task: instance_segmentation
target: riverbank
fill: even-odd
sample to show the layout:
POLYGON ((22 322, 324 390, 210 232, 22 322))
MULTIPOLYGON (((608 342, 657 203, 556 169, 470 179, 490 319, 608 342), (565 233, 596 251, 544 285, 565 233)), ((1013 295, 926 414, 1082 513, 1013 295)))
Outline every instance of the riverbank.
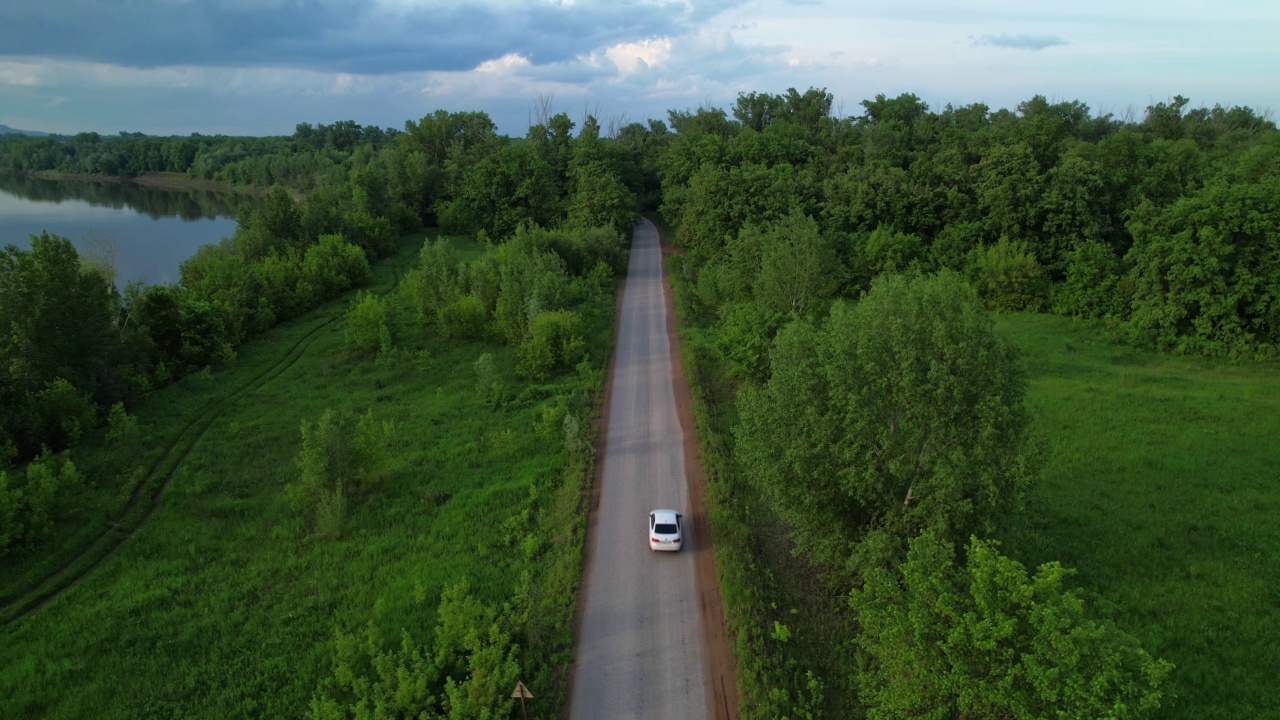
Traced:
POLYGON ((194 178, 184 173, 150 172, 133 177, 62 173, 47 171, 17 172, 18 177, 25 177, 50 180, 69 180, 103 182, 141 186, 159 189, 181 190, 183 189, 242 193, 256 195, 265 195, 265 188, 239 186, 216 181, 194 178))

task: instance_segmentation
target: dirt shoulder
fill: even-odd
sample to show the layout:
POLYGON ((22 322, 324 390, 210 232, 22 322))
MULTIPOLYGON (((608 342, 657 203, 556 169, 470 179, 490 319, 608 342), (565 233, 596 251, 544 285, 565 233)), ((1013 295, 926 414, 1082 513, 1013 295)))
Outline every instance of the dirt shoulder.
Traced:
POLYGON ((670 350, 676 408, 681 427, 684 464, 691 502, 691 519, 697 544, 695 566, 697 590, 702 618, 705 671, 709 683, 708 702, 708 717, 718 720, 738 720, 738 696, 735 677, 736 667, 727 631, 723 604, 718 585, 710 524, 705 505, 705 474, 701 464, 698 439, 691 406, 691 396, 681 361, 679 339, 675 321, 674 300, 666 270, 666 256, 684 253, 667 243, 662 226, 656 222, 663 259, 663 289, 668 309, 666 328, 670 350))

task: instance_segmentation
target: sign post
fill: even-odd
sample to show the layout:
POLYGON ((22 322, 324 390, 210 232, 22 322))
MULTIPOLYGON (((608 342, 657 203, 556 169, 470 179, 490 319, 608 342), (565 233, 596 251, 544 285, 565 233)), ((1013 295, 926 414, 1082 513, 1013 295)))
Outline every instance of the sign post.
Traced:
POLYGON ((517 685, 513 691, 511 697, 520 699, 521 707, 524 720, 528 720, 527 710, 525 704, 525 699, 533 699, 533 696, 528 689, 524 686, 522 681, 518 681, 517 685))

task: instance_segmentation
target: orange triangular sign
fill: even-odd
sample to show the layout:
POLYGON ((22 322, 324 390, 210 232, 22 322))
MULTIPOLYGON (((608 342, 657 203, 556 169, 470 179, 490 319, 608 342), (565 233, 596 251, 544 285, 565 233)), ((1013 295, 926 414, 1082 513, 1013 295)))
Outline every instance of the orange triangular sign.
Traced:
POLYGON ((528 689, 524 686, 522 681, 518 681, 517 685, 510 696, 514 698, 533 699, 533 696, 528 689))

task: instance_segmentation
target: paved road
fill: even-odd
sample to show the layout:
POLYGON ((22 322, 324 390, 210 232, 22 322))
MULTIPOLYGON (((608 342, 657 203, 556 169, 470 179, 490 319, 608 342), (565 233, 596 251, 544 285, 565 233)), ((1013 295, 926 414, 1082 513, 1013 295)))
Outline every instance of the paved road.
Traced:
POLYGON ((656 507, 685 511, 689 503, 684 471, 681 431, 676 412, 666 321, 668 309, 662 289, 660 251, 656 228, 646 220, 635 229, 617 337, 613 387, 604 454, 602 485, 589 548, 584 588, 585 604, 577 645, 570 715, 577 720, 628 718, 660 720, 693 720, 706 717, 708 709, 704 676, 701 620, 695 584, 694 552, 702 550, 686 528, 685 550, 678 553, 653 553, 647 545, 647 514, 656 507))

